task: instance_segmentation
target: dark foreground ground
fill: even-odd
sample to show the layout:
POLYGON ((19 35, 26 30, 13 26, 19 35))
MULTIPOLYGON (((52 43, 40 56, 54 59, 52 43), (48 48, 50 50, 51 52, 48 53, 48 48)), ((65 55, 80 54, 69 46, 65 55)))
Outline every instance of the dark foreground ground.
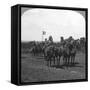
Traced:
POLYGON ((22 82, 33 82, 48 81, 65 80, 80 79, 85 79, 85 54, 83 53, 78 53, 76 56, 75 60, 75 64, 73 65, 71 65, 67 66, 63 65, 62 60, 61 58, 61 64, 60 66, 56 66, 48 67, 46 64, 46 62, 42 56, 34 56, 29 53, 22 53, 21 60, 21 78, 22 82))

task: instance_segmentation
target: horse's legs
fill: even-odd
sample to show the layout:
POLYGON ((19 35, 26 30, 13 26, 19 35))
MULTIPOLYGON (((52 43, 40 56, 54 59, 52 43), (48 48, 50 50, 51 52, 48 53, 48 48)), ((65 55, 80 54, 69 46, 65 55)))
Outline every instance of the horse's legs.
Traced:
POLYGON ((54 66, 55 64, 55 58, 54 56, 53 60, 54 66))
POLYGON ((47 59, 47 66, 49 66, 49 61, 47 59))
POLYGON ((53 58, 50 58, 49 63, 51 67, 52 59, 53 58))
POLYGON ((57 62, 57 66, 59 64, 58 61, 59 61, 57 56, 56 58, 57 62))
POLYGON ((72 56, 72 64, 74 64, 74 56, 72 56))
POLYGON ((58 57, 56 57, 56 65, 58 65, 58 57))
POLYGON ((60 60, 61 56, 59 56, 59 62, 58 62, 60 66, 60 60))
POLYGON ((49 65, 49 58, 47 56, 45 57, 47 64, 48 67, 49 65))
POLYGON ((66 66, 67 62, 67 57, 64 57, 64 61, 65 61, 64 63, 66 66))
POLYGON ((75 56, 73 56, 73 65, 75 62, 75 56))
POLYGON ((65 57, 63 55, 63 64, 65 64, 65 57))
POLYGON ((73 62, 73 57, 71 55, 71 65, 73 62))
POLYGON ((57 65, 60 65, 59 56, 56 57, 57 61, 57 65))
POLYGON ((68 57, 67 60, 67 64, 71 63, 70 62, 70 57, 68 57))
POLYGON ((65 57, 65 66, 68 62, 68 59, 69 58, 65 57))

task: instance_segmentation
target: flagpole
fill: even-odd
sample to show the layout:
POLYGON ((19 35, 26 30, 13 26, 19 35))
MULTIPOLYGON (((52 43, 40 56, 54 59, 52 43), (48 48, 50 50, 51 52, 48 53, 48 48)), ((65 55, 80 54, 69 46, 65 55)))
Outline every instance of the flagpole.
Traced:
POLYGON ((42 33, 42 43, 43 41, 43 31, 42 33))
POLYGON ((42 31, 42 42, 44 39, 44 35, 47 33, 44 31, 42 31))

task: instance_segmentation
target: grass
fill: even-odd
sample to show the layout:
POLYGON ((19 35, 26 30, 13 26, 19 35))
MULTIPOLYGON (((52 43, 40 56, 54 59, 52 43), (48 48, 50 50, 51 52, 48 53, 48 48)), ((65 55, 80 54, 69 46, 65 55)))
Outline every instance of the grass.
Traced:
POLYGON ((43 57, 39 56, 34 56, 29 53, 30 52, 26 53, 23 52, 21 55, 22 59, 21 60, 21 78, 22 82, 34 82, 45 81, 64 80, 80 79, 85 79, 85 54, 83 53, 79 53, 76 55, 75 62, 77 62, 73 65, 67 66, 63 65, 63 64, 62 60, 63 61, 61 58, 61 65, 59 66, 48 67, 46 64, 46 62, 43 57))

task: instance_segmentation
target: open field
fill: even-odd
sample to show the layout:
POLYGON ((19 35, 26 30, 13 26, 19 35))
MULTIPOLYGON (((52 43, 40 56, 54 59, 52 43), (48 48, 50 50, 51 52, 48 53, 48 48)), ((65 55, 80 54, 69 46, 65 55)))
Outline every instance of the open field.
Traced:
POLYGON ((33 56, 33 55, 29 53, 24 53, 24 51, 21 55, 21 78, 22 82, 34 82, 45 81, 64 80, 80 79, 85 79, 85 54, 83 53, 77 53, 76 55, 75 62, 76 62, 75 64, 71 66, 72 65, 67 66, 63 65, 62 61, 63 61, 61 57, 61 65, 57 66, 48 67, 46 64, 46 62, 42 56, 33 56))

